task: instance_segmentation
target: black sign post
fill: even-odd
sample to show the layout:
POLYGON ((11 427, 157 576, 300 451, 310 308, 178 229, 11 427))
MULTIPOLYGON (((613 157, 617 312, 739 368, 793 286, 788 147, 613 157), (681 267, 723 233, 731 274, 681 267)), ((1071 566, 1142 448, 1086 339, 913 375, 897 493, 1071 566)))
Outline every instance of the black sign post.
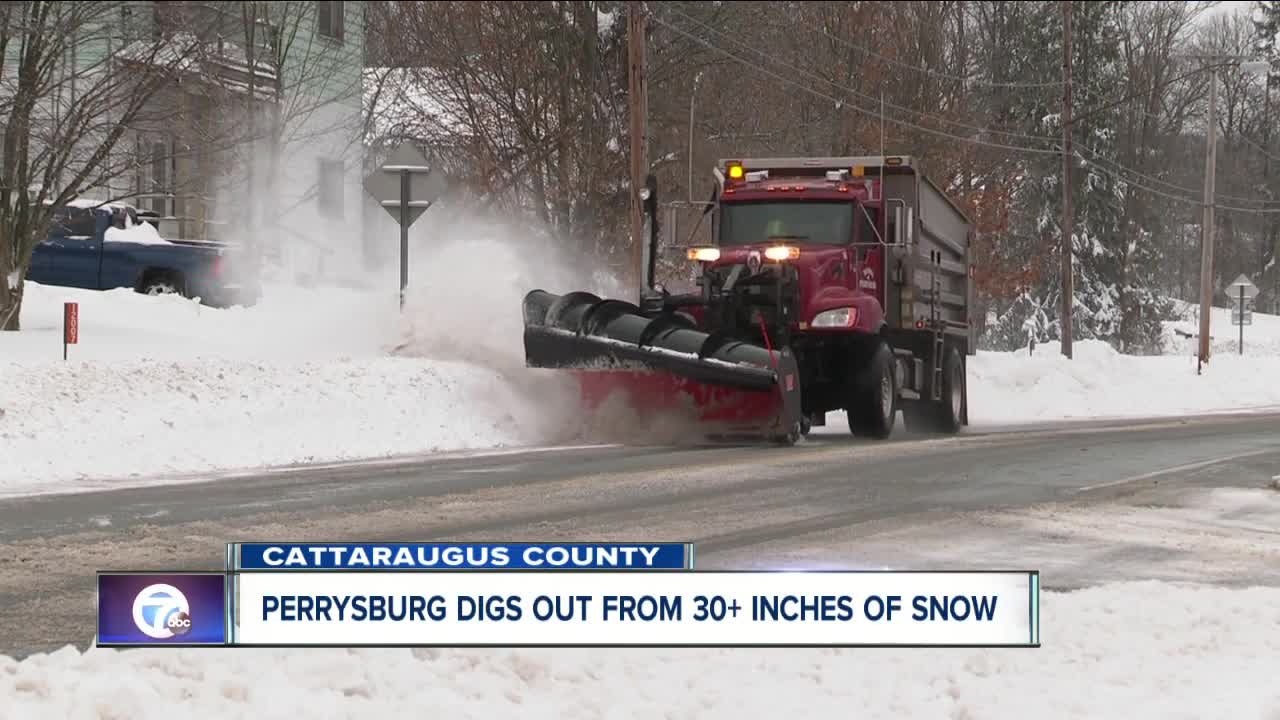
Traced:
POLYGON ((400 244, 400 281, 399 300, 401 311, 404 307, 409 271, 408 233, 410 226, 447 190, 447 184, 441 174, 434 171, 423 152, 411 143, 403 143, 392 152, 386 164, 365 179, 365 188, 398 223, 400 244))

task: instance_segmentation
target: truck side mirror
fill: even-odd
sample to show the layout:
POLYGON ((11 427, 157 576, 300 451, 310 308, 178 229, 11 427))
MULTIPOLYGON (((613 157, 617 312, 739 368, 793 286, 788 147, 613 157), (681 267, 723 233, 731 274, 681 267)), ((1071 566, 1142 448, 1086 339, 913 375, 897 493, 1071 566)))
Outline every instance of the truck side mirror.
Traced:
POLYGON ((894 206, 894 230, 893 243, 896 245, 904 245, 904 230, 902 206, 894 206))

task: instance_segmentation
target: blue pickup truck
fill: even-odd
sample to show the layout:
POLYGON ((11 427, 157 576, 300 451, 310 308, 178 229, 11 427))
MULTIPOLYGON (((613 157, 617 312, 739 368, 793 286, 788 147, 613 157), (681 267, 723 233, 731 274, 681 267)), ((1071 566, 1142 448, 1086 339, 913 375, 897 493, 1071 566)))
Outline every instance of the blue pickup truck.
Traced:
POLYGON ((234 265, 228 246, 212 243, 163 240, 154 227, 141 219, 134 207, 116 204, 94 206, 81 204, 62 207, 56 213, 47 238, 34 248, 27 279, 40 284, 100 290, 127 288, 149 295, 178 294, 215 307, 255 304, 260 296, 260 284, 234 265))

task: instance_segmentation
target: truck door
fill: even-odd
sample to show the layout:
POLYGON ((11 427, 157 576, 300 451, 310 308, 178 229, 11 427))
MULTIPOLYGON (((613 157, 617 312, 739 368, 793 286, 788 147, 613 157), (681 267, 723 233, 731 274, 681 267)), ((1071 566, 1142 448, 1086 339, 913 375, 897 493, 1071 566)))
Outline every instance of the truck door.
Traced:
POLYGON ((875 210, 860 206, 858 210, 859 218, 857 240, 858 259, 855 284, 857 291, 877 297, 883 308, 884 300, 884 284, 886 255, 884 241, 877 227, 877 214, 875 210))
POLYGON ((98 289, 101 244, 96 228, 95 210, 69 207, 56 213, 47 238, 39 251, 42 256, 38 265, 33 261, 33 271, 29 276, 33 281, 59 286, 98 289))

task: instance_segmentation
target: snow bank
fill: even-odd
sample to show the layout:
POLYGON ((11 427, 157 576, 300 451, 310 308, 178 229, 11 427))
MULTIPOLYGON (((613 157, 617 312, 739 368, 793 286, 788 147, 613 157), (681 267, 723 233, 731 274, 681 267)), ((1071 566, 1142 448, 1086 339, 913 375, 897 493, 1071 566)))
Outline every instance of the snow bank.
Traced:
POLYGON ((1047 593, 1042 602, 1043 648, 1032 650, 484 650, 90 650, 82 654, 71 648, 17 662, 0 656, 0 697, 15 718, 43 718, 298 717, 319 718, 420 717, 425 708, 445 717, 606 718, 774 718, 782 716, 884 718, 971 718, 1020 720, 1029 714, 1048 719, 1239 717, 1261 720, 1280 719, 1280 693, 1272 660, 1280 655, 1280 589, 1230 590, 1146 582, 1103 587, 1067 594, 1047 593))
POLYGON ((1101 341, 1076 341, 1071 361, 1061 355, 1056 345, 1041 345, 1030 357, 1025 349, 1010 353, 981 352, 969 362, 970 418, 973 425, 1076 418, 1168 416, 1248 409, 1271 409, 1280 407, 1280 384, 1271 380, 1280 376, 1280 353, 1269 356, 1256 353, 1244 356, 1220 352, 1197 374, 1197 360, 1193 355, 1145 356, 1122 355, 1101 341))
POLYGON ((395 273, 367 277, 371 289, 267 287, 259 305, 215 310, 175 296, 148 297, 124 289, 101 293, 27 283, 21 332, 0 334, 0 495, 68 491, 155 481, 147 476, 496 447, 533 447, 560 440, 577 428, 568 404, 575 398, 559 374, 524 368, 520 300, 532 287, 573 288, 582 285, 559 273, 552 253, 526 254, 501 228, 459 224, 445 233, 438 228, 429 248, 417 248, 413 288, 403 316, 398 308, 398 279, 395 273), (79 302, 79 342, 62 361, 61 318, 63 301, 79 302))
POLYGON ((13 385, 0 393, 6 412, 0 423, 0 441, 7 457, 0 472, 0 496, 56 489, 87 489, 97 486, 91 479, 381 457, 400 453, 481 448, 526 444, 536 439, 537 416, 521 393, 492 371, 456 363, 427 363, 395 358, 368 358, 287 364, 239 360, 139 360, 11 368, 4 373, 13 385))
MULTIPOLYGON (((534 287, 560 293, 583 288, 611 298, 623 293, 606 278, 565 263, 574 256, 527 229, 438 215, 413 238, 411 283, 404 314, 399 311, 397 267, 362 277, 362 288, 270 286, 257 306, 214 309, 175 296, 147 297, 125 290, 94 292, 27 284, 22 333, 0 333, 0 494, 64 491, 153 480, 148 476, 494 447, 540 446, 565 440, 584 441, 573 404, 576 394, 563 374, 524 368, 521 300, 534 287), (80 340, 63 363, 61 341, 62 302, 79 302, 80 340)), ((1225 309, 1215 322, 1217 356, 1199 377, 1191 346, 1164 357, 1123 357, 1100 342, 1077 342, 1075 361, 1063 360, 1052 345, 1041 345, 1036 352, 980 353, 970 363, 971 419, 974 425, 1068 418, 1171 415, 1280 405, 1280 356, 1280 318, 1260 314, 1246 331, 1246 356, 1235 356, 1225 309)), ((820 432, 846 433, 838 412, 820 432)), ((145 223, 124 232, 154 233, 145 223)))
POLYGON ((1164 416, 1225 411, 1280 408, 1280 384, 1272 379, 1280 376, 1280 317, 1254 312, 1252 325, 1244 327, 1244 356, 1239 354, 1239 327, 1231 324, 1229 308, 1215 308, 1211 319, 1211 361, 1198 371, 1197 350, 1198 321, 1190 307, 1185 319, 1165 324, 1166 356, 1124 356, 1104 342, 1087 340, 1074 343, 1072 361, 1062 357, 1057 343, 1040 344, 1032 355, 1025 348, 1011 353, 981 352, 969 361, 971 423, 978 424, 1078 418, 1164 416))

